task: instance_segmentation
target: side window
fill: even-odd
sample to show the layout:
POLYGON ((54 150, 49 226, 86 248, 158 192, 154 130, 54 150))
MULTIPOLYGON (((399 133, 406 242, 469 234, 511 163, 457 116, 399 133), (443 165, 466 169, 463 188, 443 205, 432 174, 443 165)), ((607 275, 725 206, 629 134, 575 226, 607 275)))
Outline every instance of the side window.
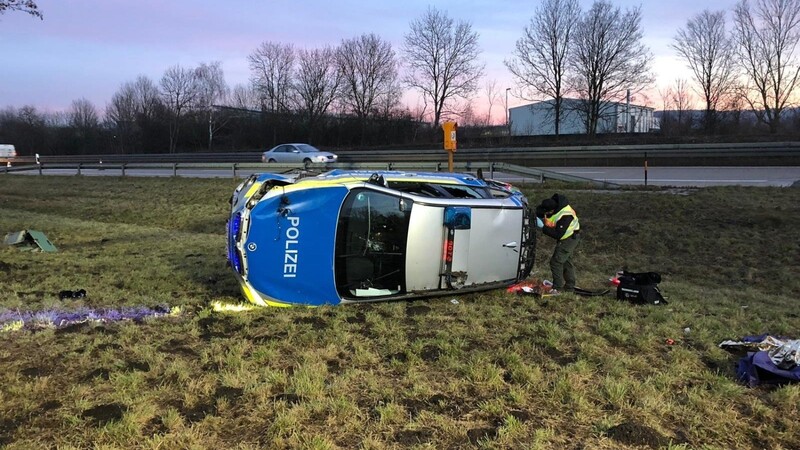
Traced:
POLYGON ((280 145, 276 150, 277 153, 283 153, 287 152, 287 145, 280 145))
POLYGON ((371 297, 393 295, 403 293, 405 289, 405 258, 410 216, 413 204, 410 200, 366 189, 352 190, 345 200, 341 210, 336 233, 336 255, 335 268, 337 288, 341 295, 348 298, 371 297))

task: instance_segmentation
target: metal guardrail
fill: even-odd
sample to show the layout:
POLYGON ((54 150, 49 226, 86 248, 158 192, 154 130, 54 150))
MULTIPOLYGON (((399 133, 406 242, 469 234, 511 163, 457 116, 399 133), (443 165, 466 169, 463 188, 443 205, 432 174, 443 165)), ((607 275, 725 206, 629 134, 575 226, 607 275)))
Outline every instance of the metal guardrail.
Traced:
MULTIPOLYGON (((747 159, 759 158, 764 159, 792 159, 800 162, 800 142, 766 142, 758 143, 632 145, 540 147, 460 148, 454 155, 456 161, 485 161, 502 161, 526 164, 549 160, 567 161, 572 160, 640 160, 646 157, 653 159, 709 159, 713 161, 721 158, 734 159, 738 158, 747 159)), ((182 163, 191 162, 220 163, 255 163, 261 160, 261 150, 246 152, 206 153, 73 155, 42 155, 40 159, 42 163, 140 163, 182 163)), ((371 150, 336 150, 340 162, 397 162, 441 161, 445 152, 441 149, 414 150, 409 149, 371 150)), ((35 164, 34 157, 22 156, 15 159, 15 164, 35 164)))
MULTIPOLYGON (((47 163, 7 167, 0 167, 0 173, 35 171, 42 175, 45 170, 74 170, 76 175, 81 175, 84 170, 118 171, 121 176, 126 176, 130 170, 152 170, 171 171, 173 176, 178 176, 181 171, 215 170, 220 171, 229 171, 234 178, 258 172, 282 173, 300 169, 328 170, 333 169, 368 170, 386 170, 440 172, 447 169, 447 164, 440 162, 371 163, 355 163, 351 162, 328 164, 309 164, 305 165, 287 164, 242 163, 103 163, 47 163)), ((594 188, 613 189, 622 187, 618 184, 545 170, 504 163, 482 162, 455 162, 453 168, 455 172, 472 173, 480 170, 490 178, 494 178, 497 173, 509 174, 541 183, 552 180, 585 184, 594 188)))

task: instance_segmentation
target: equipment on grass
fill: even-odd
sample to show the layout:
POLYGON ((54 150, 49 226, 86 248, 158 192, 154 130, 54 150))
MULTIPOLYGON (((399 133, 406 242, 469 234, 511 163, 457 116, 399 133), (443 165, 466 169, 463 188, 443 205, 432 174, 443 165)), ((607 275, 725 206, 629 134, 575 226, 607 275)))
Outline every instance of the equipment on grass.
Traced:
POLYGON ((617 286, 616 296, 618 300, 626 300, 636 304, 654 304, 656 305, 668 303, 659 290, 658 285, 661 280, 660 274, 653 272, 644 272, 638 273, 623 271, 624 272, 618 273, 616 277, 611 279, 612 284, 617 286))

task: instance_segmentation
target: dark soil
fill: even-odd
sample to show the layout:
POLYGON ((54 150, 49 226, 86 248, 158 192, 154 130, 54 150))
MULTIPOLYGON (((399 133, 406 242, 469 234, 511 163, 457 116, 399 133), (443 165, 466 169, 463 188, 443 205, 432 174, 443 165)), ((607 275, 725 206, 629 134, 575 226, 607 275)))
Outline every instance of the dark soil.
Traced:
POLYGON ((653 429, 643 425, 630 422, 625 422, 608 430, 607 435, 611 438, 625 445, 638 446, 644 446, 655 449, 660 448, 669 444, 669 439, 659 433, 653 429))
POLYGON ((128 408, 124 405, 116 403, 99 405, 84 411, 81 416, 82 417, 91 421, 95 426, 101 426, 120 420, 128 408))

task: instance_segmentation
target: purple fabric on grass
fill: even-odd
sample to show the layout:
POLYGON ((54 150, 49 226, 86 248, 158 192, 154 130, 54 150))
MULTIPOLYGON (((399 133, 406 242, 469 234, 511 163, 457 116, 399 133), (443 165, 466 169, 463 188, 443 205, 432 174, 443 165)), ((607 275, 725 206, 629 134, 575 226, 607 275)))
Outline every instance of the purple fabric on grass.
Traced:
POLYGON ((800 366, 796 366, 789 370, 780 369, 772 360, 767 351, 760 351, 756 352, 750 352, 738 362, 737 375, 740 381, 747 383, 751 388, 763 383, 772 384, 782 384, 800 381, 800 366))
POLYGON ((139 306, 135 307, 126 307, 114 309, 97 309, 83 308, 73 311, 48 310, 40 311, 0 311, 0 330, 7 324, 23 322, 22 329, 29 329, 47 327, 61 327, 84 322, 113 322, 127 320, 140 321, 148 317, 158 317, 170 314, 170 306, 160 305, 153 308, 139 306))

